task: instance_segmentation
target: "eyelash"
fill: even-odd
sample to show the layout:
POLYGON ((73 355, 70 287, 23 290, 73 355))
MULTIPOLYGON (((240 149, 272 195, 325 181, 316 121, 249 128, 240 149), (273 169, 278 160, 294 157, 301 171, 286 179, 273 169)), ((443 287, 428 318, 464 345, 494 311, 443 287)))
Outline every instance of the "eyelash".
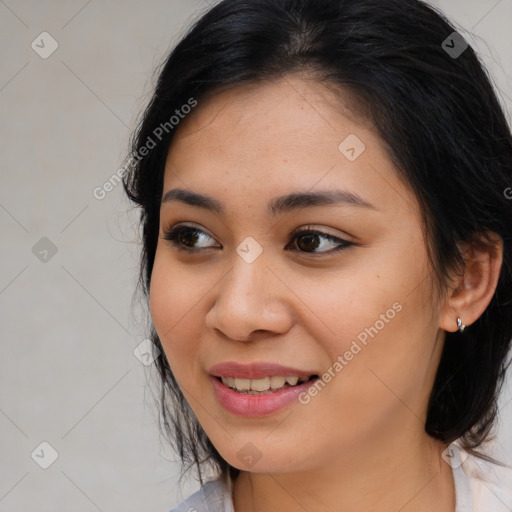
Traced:
MULTIPOLYGON (((338 242, 338 246, 332 250, 317 253, 313 252, 302 251, 298 249, 293 250, 304 254, 311 255, 314 257, 318 257, 324 255, 330 255, 338 253, 356 244, 345 240, 341 239, 320 231, 312 229, 310 226, 306 226, 306 227, 292 233, 292 242, 295 241, 302 236, 312 235, 317 236, 323 240, 338 242)), ((179 236, 184 233, 194 232, 200 235, 203 234, 208 237, 212 238, 202 230, 198 228, 182 224, 178 224, 165 231, 163 238, 171 243, 176 249, 184 252, 193 253, 201 251, 201 248, 185 248, 179 241, 179 236)), ((212 249, 215 247, 208 247, 202 249, 212 249)))

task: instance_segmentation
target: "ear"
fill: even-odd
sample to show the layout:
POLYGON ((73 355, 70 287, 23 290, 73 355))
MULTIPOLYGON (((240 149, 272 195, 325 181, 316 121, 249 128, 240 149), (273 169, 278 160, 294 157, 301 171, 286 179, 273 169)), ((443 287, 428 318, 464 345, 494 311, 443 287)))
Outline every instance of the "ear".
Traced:
POLYGON ((453 332, 457 331, 457 316, 466 327, 475 322, 482 314, 489 304, 494 294, 498 281, 502 264, 503 250, 503 242, 500 236, 493 232, 486 231, 486 238, 493 242, 494 248, 483 243, 484 235, 477 236, 472 243, 467 242, 458 245, 465 262, 465 270, 463 275, 453 276, 442 312, 439 327, 446 331, 453 332))

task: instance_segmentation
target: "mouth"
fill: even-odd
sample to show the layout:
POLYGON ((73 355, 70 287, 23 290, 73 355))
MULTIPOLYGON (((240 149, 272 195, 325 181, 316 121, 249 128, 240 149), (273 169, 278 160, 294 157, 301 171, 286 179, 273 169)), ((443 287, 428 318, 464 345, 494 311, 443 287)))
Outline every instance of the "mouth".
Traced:
POLYGON ((235 415, 250 418, 255 418, 277 413, 286 407, 300 401, 300 396, 304 393, 319 380, 319 373, 314 370, 305 370, 268 362, 256 362, 245 364, 232 361, 218 364, 208 370, 213 391, 219 404, 227 411, 235 415))
POLYGON ((292 406, 299 401, 302 394, 307 392, 309 387, 314 385, 319 379, 318 374, 294 375, 286 372, 286 376, 280 375, 268 375, 263 377, 251 378, 235 377, 231 375, 209 375, 213 391, 219 404, 227 411, 232 414, 249 418, 261 417, 276 413, 288 406, 292 406))
POLYGON ((238 378, 221 375, 222 376, 214 376, 215 379, 234 392, 247 395, 258 395, 273 394, 286 389, 300 386, 304 383, 318 379, 318 375, 314 374, 307 376, 289 375, 285 376, 277 375, 268 376, 261 378, 238 378))

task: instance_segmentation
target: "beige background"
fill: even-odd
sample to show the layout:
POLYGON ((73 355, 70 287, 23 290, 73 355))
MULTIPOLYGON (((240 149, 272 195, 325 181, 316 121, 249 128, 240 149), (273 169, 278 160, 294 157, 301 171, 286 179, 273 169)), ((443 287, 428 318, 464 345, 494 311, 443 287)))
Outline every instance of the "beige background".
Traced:
MULTIPOLYGON (((0 277, 0 328, 2 345, 0 367, 0 512, 42 511, 109 512, 165 511, 198 487, 193 481, 181 487, 176 484, 177 467, 172 454, 159 439, 152 399, 147 383, 151 372, 135 358, 132 351, 145 337, 140 323, 132 317, 130 305, 136 277, 138 249, 134 212, 130 213, 119 184, 100 201, 92 193, 116 172, 126 151, 128 135, 151 90, 153 69, 194 18, 208 7, 206 0, 92 1, 83 0, 63 1, 9 0, 0 3, 0 117, 0 227, 2 235, 0 277), (45 30, 57 41, 58 49, 45 60, 30 47, 33 40, 45 30), (51 240, 58 251, 43 264, 31 250, 43 236, 51 240), (50 449, 38 446, 45 440, 58 452, 58 459, 45 471, 31 459, 49 461, 50 449)), ((512 102, 512 48, 509 22, 512 18, 512 0, 445 0, 436 3, 461 26, 460 30, 481 53, 492 74, 510 114, 512 102), (476 40, 464 33, 463 27, 475 33, 476 40)), ((502 458, 512 461, 512 442, 502 432, 512 426, 511 384, 502 398, 501 432, 496 450, 502 458)))

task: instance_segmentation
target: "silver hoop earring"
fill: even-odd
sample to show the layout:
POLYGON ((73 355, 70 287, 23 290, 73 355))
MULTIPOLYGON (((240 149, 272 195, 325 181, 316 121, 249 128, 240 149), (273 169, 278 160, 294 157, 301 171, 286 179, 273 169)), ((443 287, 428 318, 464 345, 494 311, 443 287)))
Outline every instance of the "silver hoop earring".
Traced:
POLYGON ((461 317, 457 317, 457 322, 458 330, 462 333, 463 333, 466 326, 463 324, 460 318, 461 317))

